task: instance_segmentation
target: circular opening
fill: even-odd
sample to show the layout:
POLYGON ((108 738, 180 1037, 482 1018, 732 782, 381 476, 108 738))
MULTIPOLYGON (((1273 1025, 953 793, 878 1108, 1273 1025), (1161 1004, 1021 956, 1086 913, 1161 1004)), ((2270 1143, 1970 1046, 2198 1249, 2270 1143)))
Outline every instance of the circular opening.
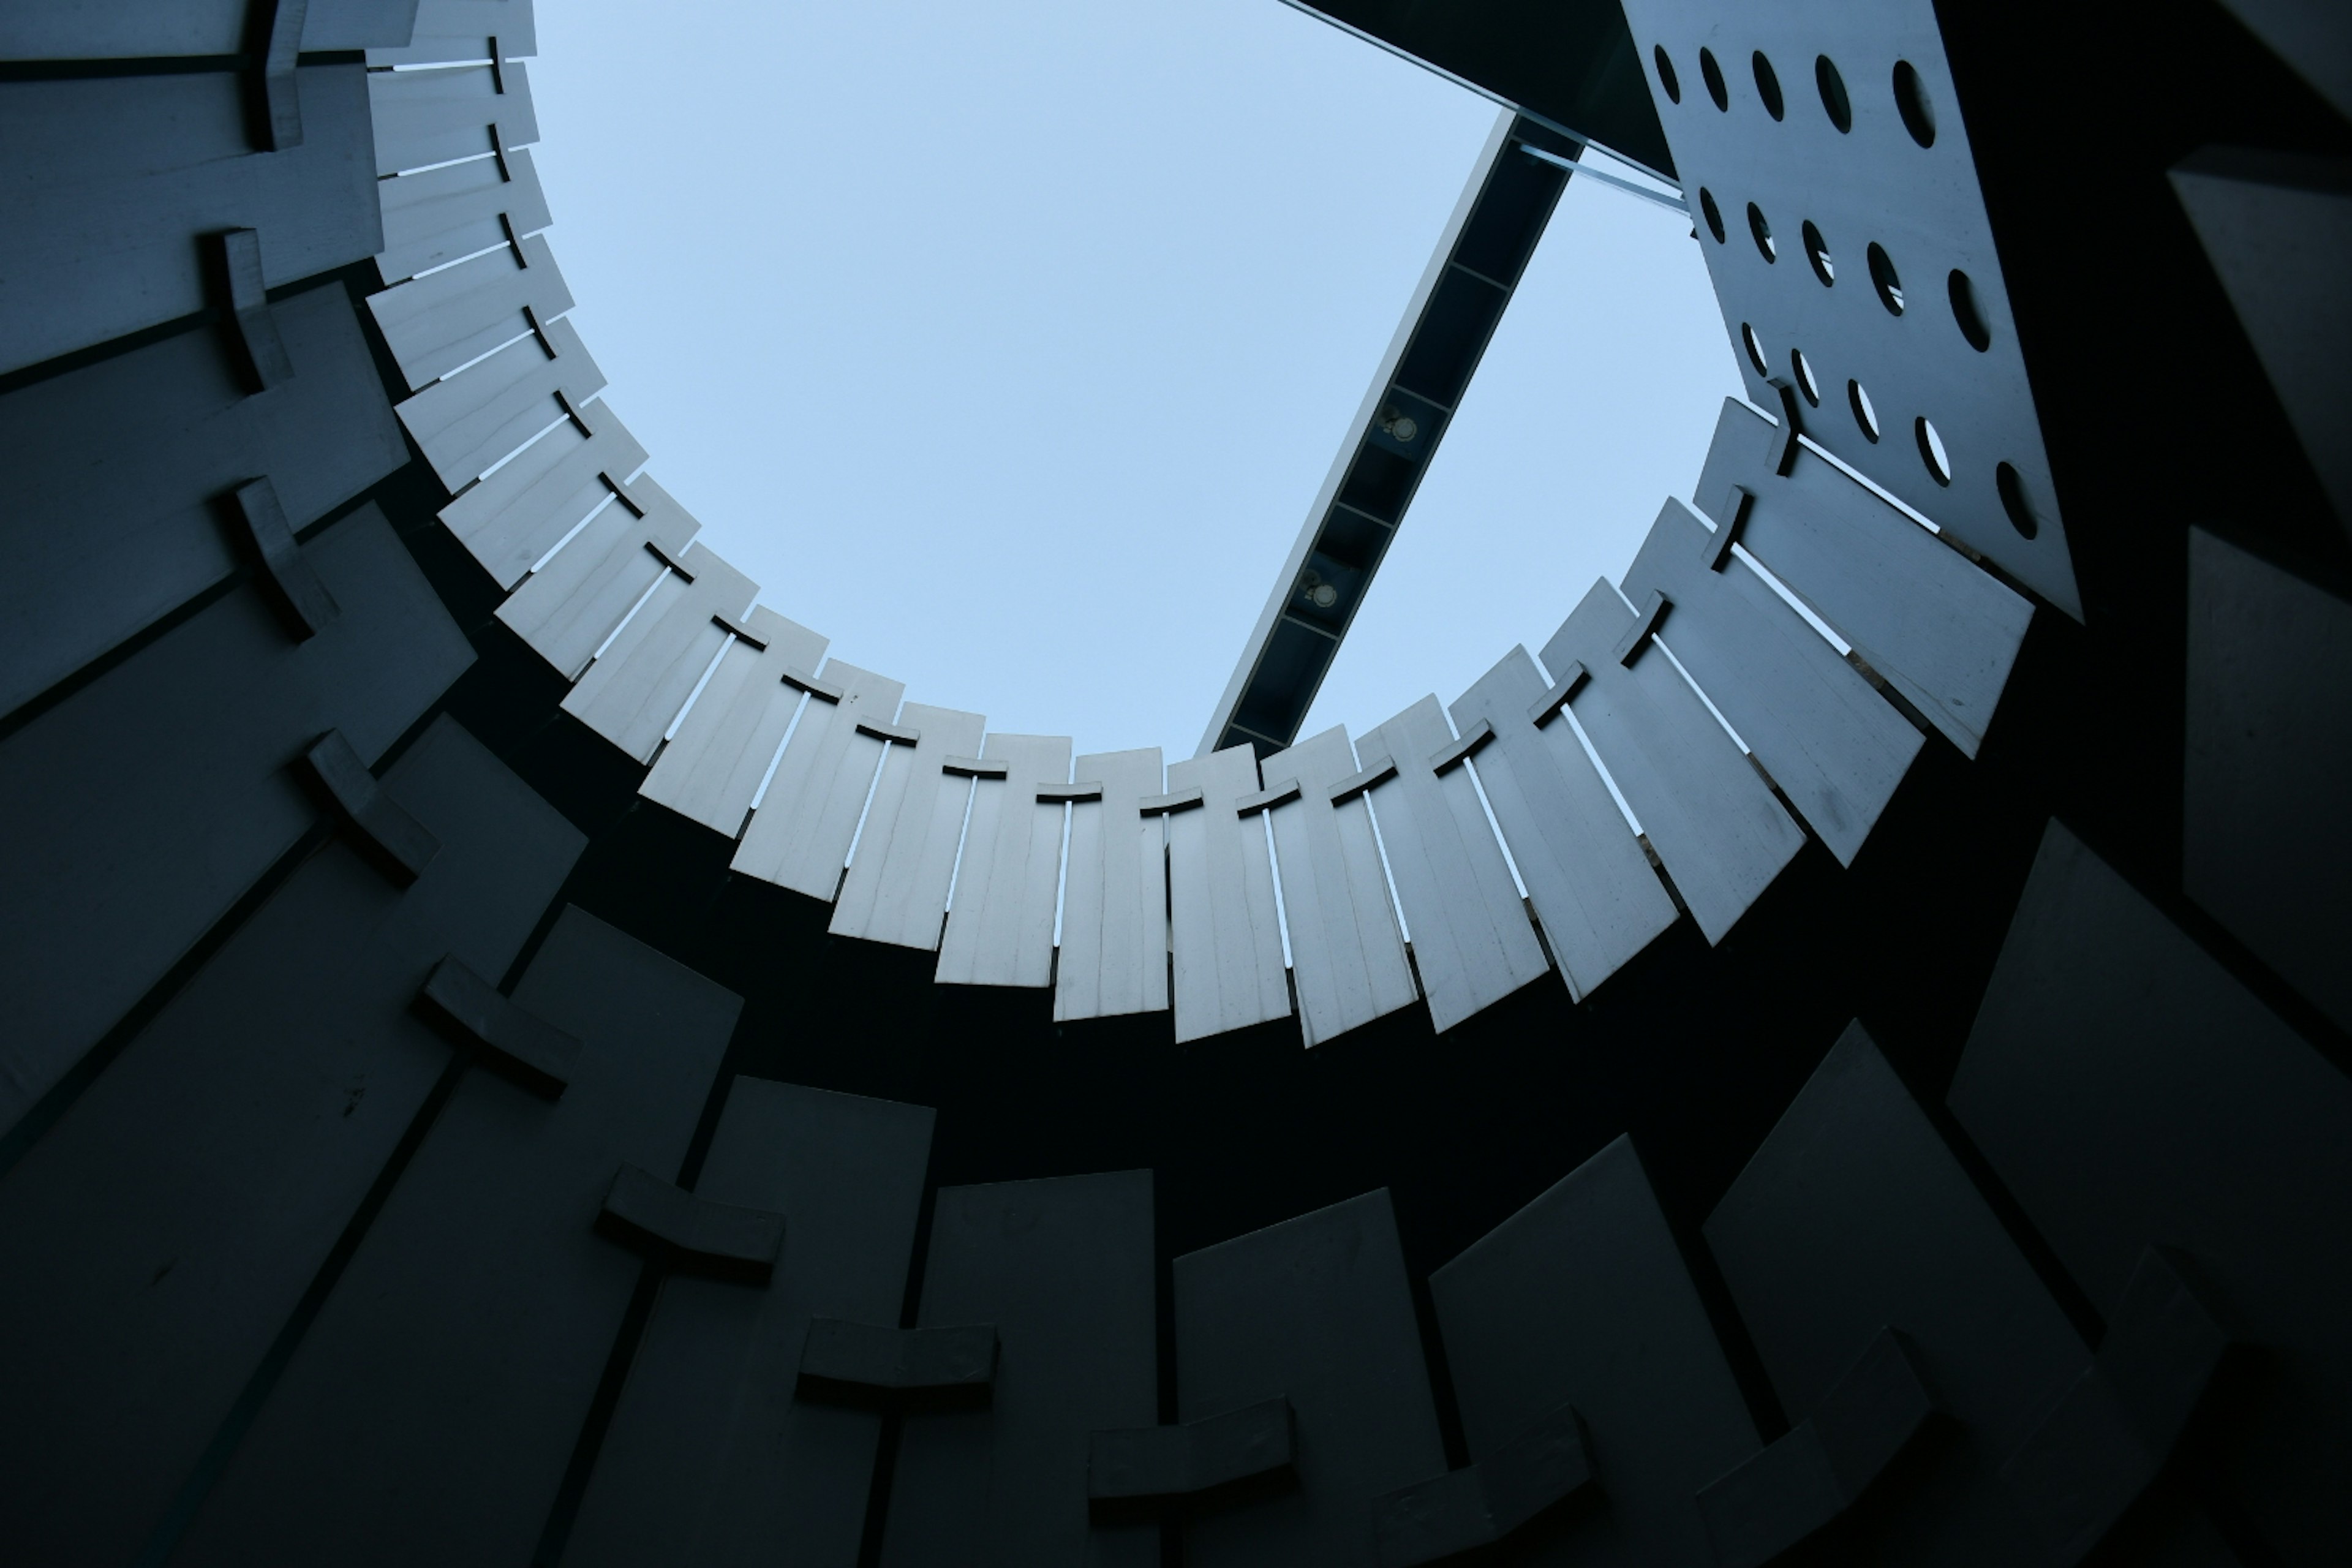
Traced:
POLYGON ((1899 60, 1894 68, 1893 86, 1897 108, 1906 128, 1916 142, 1924 149, 1932 146, 1936 133, 1933 110, 1918 71, 1906 60, 1899 60))
POLYGON ((1703 80, 1711 100, 1719 111, 1727 110, 1728 103, 1727 89, 1721 71, 1710 50, 1703 47, 1699 52, 1699 61, 1703 80))
POLYGON ((1723 243, 1727 237, 1726 227, 1720 212, 1709 190, 1702 186, 1699 193, 1702 216, 1710 234, 1718 244, 1723 243))
POLYGON ((1833 259, 1820 231, 1811 220, 1806 220, 1801 226, 1801 235, 1809 261, 1821 282, 1826 287, 1833 285, 1835 273, 1833 259))
POLYGON ((1769 264, 1777 260, 1777 247, 1772 237, 1769 226, 1758 205, 1750 202, 1748 206, 1747 213, 1749 227, 1759 253, 1769 264))
POLYGON ((1843 133, 1850 132, 1853 121, 1851 100, 1840 72, 1829 58, 1824 55, 1817 58, 1815 70, 1816 82, 1825 112, 1836 130, 1843 133))
POLYGON ((1951 469, 1948 458, 1938 433, 1927 418, 1921 416, 1915 421, 1915 436, 1924 462, 1932 479, 1940 486, 1948 487, 1951 482, 1951 469))
POLYGON ((1785 108, 1781 89, 1773 68, 1766 56, 1759 50, 1752 55, 1752 69, 1759 94, 1769 114, 1776 122, 1784 119, 1785 108))
POLYGON ((1791 349, 1791 363, 1798 389, 1811 405, 1818 407, 1821 401, 1819 387, 1809 361, 1800 349, 1791 349))
POLYGON ((1881 438, 1875 413, 1866 392, 1857 380, 1850 380, 1848 385, 1849 402, 1860 430, 1867 440, 1875 443, 1881 438))
POLYGON ((2038 534, 2038 522, 2027 504, 2021 479, 2016 469, 2008 462, 2002 461, 1996 467, 1997 488, 2002 505, 2011 523, 2024 539, 2032 540, 2038 534))
POLYGON ((1971 281, 1964 271, 1954 269, 1949 273, 1948 282, 1950 303, 1958 329, 1972 348, 1980 353, 1986 352, 1990 347, 1990 332, 1974 299, 1971 281))
POLYGON ((1669 57, 1661 46, 1654 46, 1654 62, 1662 87, 1672 103, 1680 104, 1681 93, 1677 77, 1669 57))
POLYGON ((1904 312, 1905 301, 1900 278, 1885 251, 1876 242, 1872 242, 1865 250, 1868 268, 1878 296, 1890 313, 1898 316, 1904 312))
POLYGON ((1751 325, 1744 322, 1741 327, 1742 341, 1751 363, 1759 376, 1769 377, 1771 374, 1768 357, 1759 339, 1751 325))

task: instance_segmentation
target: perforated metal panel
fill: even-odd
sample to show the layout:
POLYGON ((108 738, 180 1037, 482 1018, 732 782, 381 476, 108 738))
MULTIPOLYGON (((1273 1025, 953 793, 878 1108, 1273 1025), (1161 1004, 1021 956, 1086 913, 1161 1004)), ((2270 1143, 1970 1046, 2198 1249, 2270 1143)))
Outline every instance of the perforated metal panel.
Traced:
POLYGON ((1888 0, 1867 6, 1818 0, 1759 9, 1684 0, 1630 0, 1626 8, 1750 400, 1778 407, 1774 378, 1799 387, 1806 433, 2078 619, 2083 616, 2057 497, 1960 107, 1930 0, 1888 0))
POLYGON ((1698 509, 1719 525, 1737 521, 1737 542, 1856 650, 1857 654, 1969 757, 1977 754, 2032 615, 2032 604, 1801 444, 1784 477, 1773 471, 1778 432, 1755 412, 1727 399, 1697 489, 1698 509))

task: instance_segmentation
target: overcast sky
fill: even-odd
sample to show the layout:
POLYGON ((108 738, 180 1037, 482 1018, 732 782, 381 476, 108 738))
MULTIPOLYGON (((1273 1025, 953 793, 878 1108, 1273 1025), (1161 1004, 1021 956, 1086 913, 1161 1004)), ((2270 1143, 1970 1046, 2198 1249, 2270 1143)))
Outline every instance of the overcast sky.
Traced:
MULTIPOLYGON (((870 1, 702 0, 649 26, 641 3, 541 0, 534 84, 556 252, 580 304, 575 318, 656 477, 704 523, 703 540, 762 584, 761 602, 832 637, 834 655, 907 681, 909 699, 985 712, 992 729, 1074 734, 1080 752, 1152 744, 1190 756, 1497 112, 1488 101, 1273 0, 1146 6, 1113 0, 870 1)), ((1686 219, 1574 178, 1303 731, 1341 721, 1360 734, 1431 690, 1449 701, 1517 640, 1538 647, 1598 575, 1622 573, 1664 496, 1690 494, 1720 400, 1738 381, 1686 219)))

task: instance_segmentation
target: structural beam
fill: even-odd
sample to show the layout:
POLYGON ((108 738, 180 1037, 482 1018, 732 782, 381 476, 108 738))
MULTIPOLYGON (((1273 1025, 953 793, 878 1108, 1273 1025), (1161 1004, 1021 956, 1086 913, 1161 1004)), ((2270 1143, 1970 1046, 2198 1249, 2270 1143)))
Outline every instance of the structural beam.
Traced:
POLYGON ((1568 166, 1582 151, 1576 142, 1507 109, 1496 121, 1408 308, 1202 737, 1198 755, 1247 742, 1261 759, 1292 742, 1569 179, 1568 166))

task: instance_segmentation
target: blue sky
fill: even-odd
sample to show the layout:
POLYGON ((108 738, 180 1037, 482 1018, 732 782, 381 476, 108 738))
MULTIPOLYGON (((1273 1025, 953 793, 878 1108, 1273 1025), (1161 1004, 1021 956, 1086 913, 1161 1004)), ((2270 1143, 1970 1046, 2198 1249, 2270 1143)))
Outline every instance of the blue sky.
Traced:
MULTIPOLYGON (((833 637, 833 655, 906 680, 910 699, 986 712, 992 729, 1074 734, 1081 752, 1153 744, 1190 755, 1497 112, 1490 102, 1274 0, 1211 0, 1178 9, 1097 0, 1008 0, 983 7, 879 0, 851 5, 706 0, 656 27, 619 0, 543 0, 533 76, 556 252, 580 303, 575 321, 611 381, 608 400, 654 456, 648 470, 702 521, 704 541, 762 584, 761 601, 833 637)), ((1431 690, 1449 701, 1517 640, 1538 647, 1598 575, 1620 573, 1666 493, 1689 495, 1721 397, 1738 389, 1731 352, 1685 220, 1594 183, 1573 180, 1307 725, 1365 731, 1431 690)))

